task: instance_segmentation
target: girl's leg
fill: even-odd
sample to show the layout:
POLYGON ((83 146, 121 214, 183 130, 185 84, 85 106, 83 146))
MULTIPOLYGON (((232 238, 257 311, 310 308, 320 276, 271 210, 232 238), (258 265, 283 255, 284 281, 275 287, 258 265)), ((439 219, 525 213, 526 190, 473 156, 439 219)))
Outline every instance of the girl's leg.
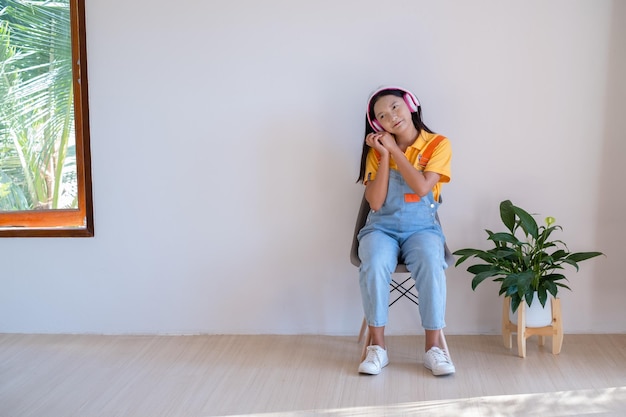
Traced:
POLYGON ((443 350, 447 350, 447 347, 444 342, 441 336, 442 332, 440 328, 439 330, 425 330, 425 352, 427 352, 433 347, 438 347, 443 350))
POLYGON ((374 327, 376 326, 369 326, 369 330, 371 337, 371 345, 376 345, 380 346, 384 349, 386 349, 386 346, 384 336, 384 326, 374 327))
POLYGON ((434 376, 447 375, 455 373, 455 368, 450 358, 442 331, 445 326, 446 286, 444 251, 443 239, 438 233, 424 232, 412 235, 403 243, 402 250, 407 267, 415 280, 419 299, 419 308, 423 326, 425 330, 425 345, 424 366, 432 371, 434 376))
POLYGON ((384 327, 387 323, 388 313, 389 295, 391 276, 396 267, 400 248, 396 240, 381 231, 373 231, 361 237, 359 244, 359 257, 361 261, 359 280, 364 311, 367 323, 372 336, 372 344, 384 347, 384 327))
POLYGON ((439 234, 426 231, 411 235, 402 245, 402 253, 408 269, 415 281, 419 299, 419 309, 425 333, 425 347, 426 351, 435 346, 442 348, 445 343, 441 339, 441 331, 445 326, 446 292, 446 279, 444 270, 446 266, 444 258, 443 239, 439 234))

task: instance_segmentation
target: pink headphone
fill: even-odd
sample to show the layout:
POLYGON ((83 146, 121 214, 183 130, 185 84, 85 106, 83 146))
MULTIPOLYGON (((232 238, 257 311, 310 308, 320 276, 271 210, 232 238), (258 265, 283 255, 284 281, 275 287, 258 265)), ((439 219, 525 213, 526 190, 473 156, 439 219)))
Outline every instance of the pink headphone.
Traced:
POLYGON ((385 131, 384 130, 378 121, 370 118, 370 108, 372 100, 377 94, 383 91, 388 90, 398 90, 404 93, 403 98, 408 107, 412 113, 417 112, 418 108, 420 105, 418 100, 416 96, 408 90, 401 87, 395 86, 384 86, 376 90, 371 94, 367 104, 366 114, 367 120, 370 125, 374 131, 379 132, 385 131))

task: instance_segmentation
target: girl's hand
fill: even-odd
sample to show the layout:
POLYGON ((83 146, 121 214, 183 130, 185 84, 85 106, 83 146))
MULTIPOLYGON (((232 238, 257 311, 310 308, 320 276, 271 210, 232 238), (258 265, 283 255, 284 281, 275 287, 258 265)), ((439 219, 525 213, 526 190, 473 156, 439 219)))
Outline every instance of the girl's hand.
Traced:
POLYGON ((383 143, 385 136, 389 136, 393 140, 390 134, 386 132, 378 132, 376 133, 371 133, 367 135, 365 140, 366 144, 378 152, 382 156, 388 156, 389 152, 383 143))
POLYGON ((394 136, 387 132, 381 132, 379 141, 384 148, 391 154, 394 150, 398 148, 396 141, 394 136))

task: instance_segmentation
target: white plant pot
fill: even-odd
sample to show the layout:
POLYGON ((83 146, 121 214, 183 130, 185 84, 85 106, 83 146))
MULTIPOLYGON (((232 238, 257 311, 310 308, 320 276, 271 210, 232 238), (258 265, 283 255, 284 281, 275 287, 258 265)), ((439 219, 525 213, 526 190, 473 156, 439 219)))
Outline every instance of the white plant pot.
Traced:
POLYGON ((541 305, 538 297, 538 293, 534 291, 533 298, 530 308, 524 299, 514 314, 509 308, 509 318, 512 323, 517 324, 517 317, 519 309, 524 303, 525 311, 525 319, 526 327, 542 327, 550 325, 552 322, 552 296, 549 296, 546 302, 545 307, 541 305))

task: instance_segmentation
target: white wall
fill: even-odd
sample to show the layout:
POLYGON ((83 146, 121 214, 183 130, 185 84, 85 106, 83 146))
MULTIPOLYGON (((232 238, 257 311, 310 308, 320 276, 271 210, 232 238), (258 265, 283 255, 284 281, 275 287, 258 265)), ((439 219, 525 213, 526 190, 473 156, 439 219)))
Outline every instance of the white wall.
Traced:
MULTIPOLYGON (((356 334, 362 317, 356 271, 348 259, 354 219, 363 186, 355 184, 363 135, 365 102, 370 91, 382 83, 398 83, 414 90, 422 101, 426 123, 451 139, 454 151, 452 183, 445 187, 441 215, 451 248, 486 245, 483 228, 499 228, 498 203, 507 198, 531 211, 556 217, 565 230, 562 236, 574 251, 602 250, 608 257, 583 263, 579 274, 570 273, 571 292, 562 293, 566 332, 626 332, 623 298, 626 284, 620 262, 626 254, 621 236, 626 234, 623 160, 626 54, 625 3, 605 0, 439 1, 238 0, 234 1, 92 0, 87 2, 89 77, 96 237, 92 239, 0 239, 0 332, 87 333, 282 333, 356 334)), ((473 293, 464 267, 449 270, 448 333, 499 333, 501 303, 495 284, 486 284, 473 293)), ((419 319, 407 304, 392 310, 389 333, 406 334, 419 330, 419 319)))

